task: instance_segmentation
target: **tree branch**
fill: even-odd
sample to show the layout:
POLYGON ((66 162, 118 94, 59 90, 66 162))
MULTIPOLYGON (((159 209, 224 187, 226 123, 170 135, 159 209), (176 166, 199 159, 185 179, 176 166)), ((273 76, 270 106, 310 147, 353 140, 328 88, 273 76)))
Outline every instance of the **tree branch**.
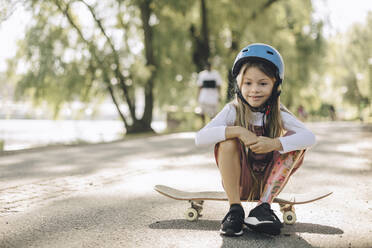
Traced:
MULTIPOLYGON (((81 30, 73 20, 69 12, 70 3, 69 5, 68 3, 64 9, 61 4, 58 0, 54 0, 55 3, 59 10, 65 15, 69 22, 72 26, 77 32, 79 36, 83 41, 83 42, 87 44, 90 51, 94 58, 98 63, 99 64, 104 64, 104 62, 97 56, 96 52, 96 48, 94 44, 86 39, 83 34, 81 30)), ((110 80, 108 80, 108 76, 106 75, 103 81, 104 81, 105 84, 106 82, 107 88, 114 103, 117 108, 119 114, 124 123, 126 128, 128 128, 128 124, 124 116, 120 110, 119 107, 117 100, 113 93, 113 91, 110 80)))
POLYGON ((135 112, 135 107, 129 96, 129 90, 126 84, 125 83, 125 79, 124 75, 120 72, 121 66, 119 56, 110 37, 107 34, 104 27, 103 28, 102 22, 97 16, 94 10, 94 8, 83 0, 78 0, 81 2, 87 7, 92 15, 92 16, 102 33, 106 39, 111 49, 114 56, 114 63, 116 64, 115 73, 116 76, 119 80, 119 84, 121 88, 122 89, 128 105, 131 115, 133 119, 136 119, 135 112))

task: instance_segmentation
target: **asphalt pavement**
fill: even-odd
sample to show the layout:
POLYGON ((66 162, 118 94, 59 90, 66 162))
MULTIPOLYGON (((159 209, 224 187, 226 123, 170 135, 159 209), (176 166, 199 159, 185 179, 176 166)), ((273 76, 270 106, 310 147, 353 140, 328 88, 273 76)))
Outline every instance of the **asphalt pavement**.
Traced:
MULTIPOLYGON (((222 190, 220 176, 214 162, 213 147, 195 147, 193 132, 178 133, 103 144, 36 149, 0 156, 0 248, 22 247, 204 247, 372 247, 372 125, 347 122, 306 123, 317 135, 317 144, 307 152, 303 166, 294 174, 284 191, 290 193, 315 193, 329 190, 334 192, 331 196, 316 202, 296 206, 297 221, 293 226, 285 225, 280 236, 270 236, 246 230, 243 236, 236 238, 223 237, 219 233, 220 222, 228 209, 228 203, 208 201, 204 204, 203 216, 196 222, 185 221, 184 213, 189 206, 189 202, 172 200, 154 191, 153 185, 163 184, 180 189, 193 191, 222 190)), ((253 207, 254 203, 243 203, 246 213, 253 207)), ((278 205, 272 206, 281 218, 278 205)))

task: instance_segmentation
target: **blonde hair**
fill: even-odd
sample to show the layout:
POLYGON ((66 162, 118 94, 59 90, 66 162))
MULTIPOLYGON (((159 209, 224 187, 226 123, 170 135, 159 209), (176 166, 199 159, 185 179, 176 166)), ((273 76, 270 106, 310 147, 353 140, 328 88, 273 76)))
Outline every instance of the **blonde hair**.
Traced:
MULTIPOLYGON (((285 107, 280 105, 280 97, 278 96, 276 100, 271 104, 270 111, 266 118, 264 130, 267 130, 266 136, 273 138, 279 137, 283 134, 284 130, 281 116, 280 111, 283 110, 288 112, 285 107)), ((242 102, 242 100, 236 95, 233 101, 234 107, 235 105, 237 114, 235 124, 242 127, 249 128, 250 119, 252 119, 252 111, 249 106, 242 102)), ((265 64, 259 61, 253 62, 249 61, 242 66, 236 80, 241 92, 243 81, 243 77, 248 68, 255 67, 264 73, 271 78, 275 78, 275 72, 265 64)), ((278 92, 280 89, 280 85, 277 88, 278 92)))

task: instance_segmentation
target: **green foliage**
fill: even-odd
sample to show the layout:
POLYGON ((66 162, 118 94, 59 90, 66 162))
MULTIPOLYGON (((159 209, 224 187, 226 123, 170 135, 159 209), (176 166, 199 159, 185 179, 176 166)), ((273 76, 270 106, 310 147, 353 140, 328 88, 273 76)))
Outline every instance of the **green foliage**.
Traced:
MULTIPOLYGON (((372 100, 372 65, 370 60, 372 57, 372 12, 369 12, 365 25, 354 25, 347 33, 336 36, 329 43, 328 47, 329 52, 328 56, 330 68, 327 72, 327 76, 330 80, 329 86, 333 89, 333 93, 329 97, 328 102, 336 104, 339 108, 348 109, 356 109, 356 113, 358 118, 372 114, 372 109, 370 105, 372 100), (342 100, 337 101, 338 98, 342 100)), ((356 116, 349 116, 346 118, 355 118, 356 116)))
POLYGON ((157 83, 155 89, 156 102, 158 106, 171 105, 176 105, 183 106, 188 104, 194 92, 195 87, 191 77, 195 69, 191 59, 191 42, 189 38, 189 31, 190 23, 189 14, 185 12, 185 4, 191 4, 196 1, 155 1, 154 14, 159 22, 154 27, 154 32, 155 38, 154 43, 158 64, 157 83))
POLYGON ((0 23, 8 19, 13 13, 16 10, 17 6, 17 5, 21 4, 26 0, 1 0, 0 3, 0 23))
POLYGON ((306 104, 303 98, 298 97, 300 91, 310 84, 311 72, 317 71, 321 70, 325 42, 322 36, 322 23, 316 22, 311 18, 312 10, 311 1, 273 1, 272 5, 266 6, 271 1, 240 1, 236 0, 232 5, 230 1, 222 1, 220 6, 213 8, 212 13, 216 13, 211 22, 215 24, 212 28, 216 47, 215 53, 216 61, 220 61, 220 68, 226 77, 239 50, 250 43, 259 42, 270 44, 278 49, 284 58, 285 64, 285 80, 284 80, 281 99, 284 104, 293 109, 300 104, 306 104), (221 58, 217 58, 221 54, 221 58))
MULTIPOLYGON (((146 0, 126 0, 88 1, 105 32, 102 31, 83 1, 55 0, 42 1, 34 0, 29 2, 33 12, 34 18, 24 40, 20 42, 17 57, 11 63, 10 71, 19 78, 18 85, 18 97, 32 96, 35 102, 48 101, 58 113, 59 107, 64 103, 75 100, 88 101, 108 95, 108 86, 112 87, 115 96, 120 100, 120 104, 128 105, 128 100, 124 96, 116 68, 122 73, 131 101, 137 102, 137 89, 145 87, 154 75, 154 102, 156 107, 175 106, 181 109, 188 106, 189 112, 196 106, 196 67, 193 63, 193 41, 189 29, 194 25, 196 32, 201 33, 201 19, 200 0, 190 0, 180 1, 164 0, 150 1, 151 14, 149 23, 152 29, 153 37, 152 42, 155 59, 154 65, 147 65, 145 53, 144 31, 142 27, 140 5, 146 0), (67 9, 70 14, 70 21, 63 11, 67 9), (16 69, 20 66, 24 67, 21 73, 16 69)), ((311 1, 282 1, 226 0, 216 1, 206 0, 208 31, 212 62, 215 67, 227 81, 228 72, 238 51, 249 43, 260 42, 271 44, 279 50, 285 59, 286 73, 281 101, 293 108, 300 104, 312 104, 317 92, 304 90, 312 87, 311 82, 317 70, 321 73, 325 42, 321 34, 322 24, 314 21, 311 16, 312 12, 311 1)))
MULTIPOLYGON (((10 63, 10 74, 22 74, 17 86, 17 97, 22 98, 26 96, 31 96, 37 105, 47 100, 54 110, 56 118, 60 109, 63 104, 77 100, 85 102, 104 97, 106 89, 103 83, 105 74, 108 78, 112 78, 112 68, 107 69, 111 66, 112 56, 107 50, 107 44, 104 44, 101 49, 93 50, 84 43, 73 28, 69 25, 60 10, 54 5, 52 1, 33 1, 31 4, 34 14, 34 22, 27 32, 24 40, 19 42, 19 49, 15 61, 10 63), (94 56, 100 57, 100 61, 94 60, 94 56), (21 73, 17 72, 21 69, 21 73)), ((92 38, 102 41, 102 36, 96 34, 92 32, 92 38)), ((72 15, 74 20, 79 23, 77 16, 72 15)))
POLYGON ((72 101, 77 98, 84 99, 86 87, 91 84, 91 79, 87 72, 87 58, 73 59, 68 57, 74 52, 73 47, 68 38, 69 34, 67 29, 59 26, 51 26, 47 24, 50 17, 41 16, 27 34, 25 40, 20 46, 17 57, 21 61, 29 68, 18 83, 18 96, 20 97, 26 93, 32 94, 36 102, 40 102, 44 100, 54 104, 55 109, 59 109, 60 105, 64 102, 72 101))

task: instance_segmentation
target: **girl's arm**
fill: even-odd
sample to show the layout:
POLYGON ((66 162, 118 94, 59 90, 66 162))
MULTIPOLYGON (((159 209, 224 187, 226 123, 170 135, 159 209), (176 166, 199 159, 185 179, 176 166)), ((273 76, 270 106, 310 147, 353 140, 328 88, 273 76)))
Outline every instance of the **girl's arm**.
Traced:
POLYGON ((256 143, 258 139, 258 137, 252 132, 240 126, 227 126, 225 130, 225 135, 226 139, 229 139, 238 138, 247 146, 249 146, 256 143))
POLYGON ((250 146, 250 148, 253 152, 258 153, 267 153, 273 151, 277 151, 281 152, 283 149, 282 145, 279 139, 280 138, 271 138, 263 136, 259 136, 256 143, 250 146))
POLYGON ((282 117, 284 128, 289 132, 294 133, 286 136, 278 137, 282 145, 283 149, 280 153, 286 153, 291 151, 300 150, 308 148, 312 146, 316 143, 316 139, 314 133, 309 130, 301 121, 291 114, 284 111, 282 111, 282 117))
POLYGON ((236 112, 235 107, 231 104, 227 104, 217 115, 214 119, 213 119, 204 127, 196 133, 195 142, 196 146, 207 145, 211 145, 225 140, 229 137, 226 137, 226 128, 234 125, 235 120, 236 116, 236 112))
POLYGON ((245 128, 238 126, 234 126, 236 115, 236 111, 235 107, 231 104, 227 104, 223 109, 214 119, 198 132, 196 134, 195 141, 196 145, 209 145, 218 143, 227 139, 239 138, 244 144, 248 146, 253 144, 257 142, 257 136, 245 128))

